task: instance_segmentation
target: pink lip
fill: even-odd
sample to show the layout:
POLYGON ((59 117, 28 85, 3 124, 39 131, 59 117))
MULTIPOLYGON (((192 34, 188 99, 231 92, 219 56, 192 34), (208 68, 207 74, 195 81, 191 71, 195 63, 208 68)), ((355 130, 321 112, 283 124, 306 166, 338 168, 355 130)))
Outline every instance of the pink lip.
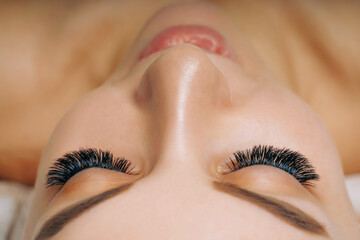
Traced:
POLYGON ((138 60, 140 60, 152 54, 157 52, 180 44, 187 43, 195 45, 201 48, 209 51, 229 58, 235 60, 235 55, 233 51, 229 46, 223 36, 213 29, 204 26, 194 25, 179 25, 177 26, 170 27, 157 34, 153 39, 141 53, 138 60))

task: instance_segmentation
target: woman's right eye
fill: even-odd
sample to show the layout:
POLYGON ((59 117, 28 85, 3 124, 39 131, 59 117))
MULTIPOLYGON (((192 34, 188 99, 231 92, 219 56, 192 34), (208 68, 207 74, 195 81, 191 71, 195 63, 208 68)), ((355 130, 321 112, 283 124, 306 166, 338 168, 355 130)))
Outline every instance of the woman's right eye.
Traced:
POLYGON ((225 162, 231 172, 239 171, 240 169, 254 165, 266 165, 275 167, 280 169, 286 172, 291 175, 295 178, 303 185, 313 186, 314 185, 310 182, 319 180, 319 176, 316 172, 314 168, 306 157, 299 153, 285 148, 280 149, 270 146, 258 145, 244 151, 239 151, 233 154, 233 158, 232 158, 227 162, 225 162))
POLYGON ((135 168, 130 161, 124 158, 115 157, 112 153, 108 151, 104 151, 99 149, 88 148, 86 149, 82 149, 68 153, 67 153, 62 157, 56 160, 50 168, 47 175, 46 182, 46 187, 57 186, 62 186, 72 177, 76 174, 86 169, 91 168, 100 168, 112 170, 121 172, 127 174, 135 174, 131 171, 135 168))

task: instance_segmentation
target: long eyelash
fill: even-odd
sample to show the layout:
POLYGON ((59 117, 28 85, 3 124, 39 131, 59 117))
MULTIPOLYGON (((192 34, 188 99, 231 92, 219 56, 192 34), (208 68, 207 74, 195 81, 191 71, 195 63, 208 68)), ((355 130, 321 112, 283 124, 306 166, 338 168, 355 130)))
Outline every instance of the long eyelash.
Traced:
POLYGON ((123 158, 118 158, 113 156, 113 154, 108 151, 99 150, 97 149, 89 148, 87 149, 82 149, 65 154, 62 158, 57 159, 50 168, 47 175, 46 186, 49 187, 59 185, 64 185, 71 177, 85 169, 90 168, 96 167, 101 168, 118 171, 124 173, 131 174, 132 168, 130 168, 131 162, 123 158))
POLYGON ((244 151, 240 151, 233 154, 235 159, 230 158, 231 164, 227 164, 231 171, 234 172, 242 168, 247 167, 253 165, 268 165, 276 167, 290 174, 296 178, 300 183, 304 185, 313 186, 309 181, 315 180, 319 180, 319 175, 316 173, 314 168, 306 157, 299 153, 285 148, 281 149, 270 146, 266 146, 258 145, 244 151))

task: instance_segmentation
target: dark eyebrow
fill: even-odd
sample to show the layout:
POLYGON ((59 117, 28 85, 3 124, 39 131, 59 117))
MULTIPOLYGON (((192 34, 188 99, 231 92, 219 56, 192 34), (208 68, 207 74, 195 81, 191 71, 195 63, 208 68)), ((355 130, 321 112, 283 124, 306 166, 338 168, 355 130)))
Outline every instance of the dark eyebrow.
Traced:
POLYGON ((328 233, 323 226, 316 220, 296 207, 286 202, 267 196, 258 193, 252 192, 229 183, 221 182, 214 181, 213 184, 216 189, 255 204, 262 208, 291 225, 304 231, 327 237, 329 237, 328 233))
MULTIPOLYGON (((256 204, 276 216, 284 220, 290 224, 305 231, 328 237, 329 235, 323 226, 313 218, 297 208, 288 203, 266 196, 246 190, 232 184, 214 181, 213 184, 216 189, 228 193, 232 195, 256 204)), ((53 236, 63 229, 65 225, 85 211, 127 189, 133 184, 127 184, 109 190, 84 200, 69 207, 63 210, 45 222, 38 234, 35 238, 35 240, 44 240, 53 236)))
POLYGON ((70 206, 61 211, 54 216, 47 220, 45 224, 41 228, 38 235, 35 238, 35 240, 44 240, 48 238, 53 236, 63 229, 66 224, 87 210, 104 201, 114 196, 119 193, 124 191, 128 189, 132 184, 126 184, 109 190, 96 195, 86 199, 80 202, 70 206))

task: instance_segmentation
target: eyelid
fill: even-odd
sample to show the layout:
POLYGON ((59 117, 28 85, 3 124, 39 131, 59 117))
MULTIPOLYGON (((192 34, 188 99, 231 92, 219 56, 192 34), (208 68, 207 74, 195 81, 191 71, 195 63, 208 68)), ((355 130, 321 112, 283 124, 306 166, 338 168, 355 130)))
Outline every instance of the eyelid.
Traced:
MULTIPOLYGON (((135 182, 139 177, 139 175, 130 175, 120 174, 117 172, 105 169, 97 168, 90 168, 89 170, 83 171, 76 175, 72 178, 63 186, 59 189, 51 189, 48 192, 48 209, 54 209, 56 213, 56 211, 70 205, 75 202, 113 188, 135 182)), ((52 210, 49 212, 53 212, 52 210)))
POLYGON ((289 149, 283 148, 276 148, 272 146, 257 145, 250 149, 233 153, 233 156, 226 161, 219 165, 218 170, 219 174, 225 175, 230 173, 235 172, 247 167, 257 165, 263 165, 275 167, 282 170, 287 173, 293 176, 299 182, 303 185, 313 186, 311 181, 315 181, 319 179, 319 175, 316 173, 315 169, 307 158, 298 152, 293 151, 289 149))
POLYGON ((124 158, 115 157, 110 151, 104 151, 100 149, 95 149, 91 148, 83 149, 81 148, 80 150, 67 153, 62 157, 56 160, 50 168, 47 175, 46 182, 46 187, 57 186, 57 185, 62 186, 70 179, 75 175, 80 172, 87 169, 92 168, 102 168, 116 171, 128 174, 135 175, 139 174, 132 162, 124 158))
POLYGON ((277 196, 281 196, 292 197, 302 199, 312 198, 315 197, 312 192, 307 188, 301 185, 297 180, 287 173, 278 168, 261 165, 256 165, 249 167, 245 168, 240 171, 237 171, 230 174, 222 175, 221 176, 222 181, 235 184, 241 187, 245 188, 249 190, 266 194, 273 194, 277 196))

